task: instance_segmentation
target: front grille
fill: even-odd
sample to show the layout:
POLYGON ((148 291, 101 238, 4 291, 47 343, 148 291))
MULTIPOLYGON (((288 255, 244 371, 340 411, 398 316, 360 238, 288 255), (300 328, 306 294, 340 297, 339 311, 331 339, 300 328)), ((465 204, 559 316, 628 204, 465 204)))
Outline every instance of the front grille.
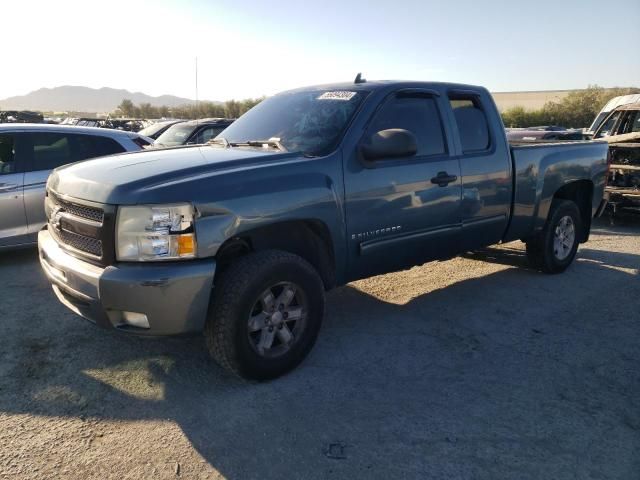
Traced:
POLYGON ((88 253, 97 257, 102 257, 102 242, 98 239, 93 238, 64 230, 58 230, 54 229, 54 236, 58 237, 61 242, 75 249, 88 253))
POLYGON ((48 220, 48 229, 58 244, 70 254, 98 265, 104 266, 112 264, 115 260, 114 238, 115 234, 115 207, 111 205, 98 204, 61 195, 50 190, 46 194, 45 208, 48 220))
POLYGON ((55 204, 59 206, 67 212, 78 217, 94 221, 98 223, 102 223, 104 219, 104 213, 102 209, 74 203, 63 199, 58 195, 50 191, 49 195, 53 202, 55 204))

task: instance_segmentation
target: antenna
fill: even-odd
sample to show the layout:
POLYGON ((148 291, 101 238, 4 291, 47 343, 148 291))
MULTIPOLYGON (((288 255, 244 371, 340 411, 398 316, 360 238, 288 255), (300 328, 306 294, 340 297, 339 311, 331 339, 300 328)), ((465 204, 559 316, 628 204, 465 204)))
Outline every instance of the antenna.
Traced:
POLYGON ((196 126, 198 123, 198 116, 199 118, 198 109, 198 58, 196 55, 195 60, 195 106, 196 122, 196 126))
POLYGON ((366 79, 362 78, 362 74, 360 73, 358 73, 354 81, 354 84, 357 84, 366 83, 366 79))

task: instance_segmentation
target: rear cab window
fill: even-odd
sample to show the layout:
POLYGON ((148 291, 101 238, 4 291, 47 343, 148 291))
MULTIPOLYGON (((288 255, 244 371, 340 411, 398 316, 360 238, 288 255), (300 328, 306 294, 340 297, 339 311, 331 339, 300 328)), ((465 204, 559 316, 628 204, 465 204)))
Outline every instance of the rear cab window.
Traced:
POLYGON ((485 110, 482 105, 479 95, 469 94, 459 94, 453 93, 449 95, 449 102, 452 109, 455 122, 458 131, 463 154, 471 154, 484 152, 492 148, 492 140, 488 122, 485 110))

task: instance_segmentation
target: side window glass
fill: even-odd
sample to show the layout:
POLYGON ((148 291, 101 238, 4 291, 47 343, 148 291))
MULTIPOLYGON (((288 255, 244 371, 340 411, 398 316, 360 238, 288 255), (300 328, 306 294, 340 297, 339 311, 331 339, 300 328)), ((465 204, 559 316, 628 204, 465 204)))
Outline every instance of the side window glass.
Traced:
POLYGON ((631 124, 631 128, 630 133, 639 132, 640 132, 640 110, 638 110, 634 112, 635 115, 633 120, 631 124))
POLYGON ((445 140, 440 116, 434 99, 427 96, 405 96, 400 94, 386 102, 376 114, 368 129, 368 134, 372 135, 379 131, 389 129, 402 129, 410 131, 416 137, 418 149, 416 155, 421 156, 436 155, 446 153, 445 140))
POLYGON ((603 123, 600 128, 600 131, 596 134, 596 138, 601 138, 609 136, 613 132, 611 132, 620 116, 621 110, 610 115, 603 123))
POLYGON ((633 121, 633 113, 635 112, 629 111, 625 111, 622 117, 622 121, 620 123, 619 128, 615 128, 615 131, 610 132, 610 134, 615 135, 630 133, 631 132, 631 128, 633 121))
POLYGON ((70 142, 67 134, 53 133, 35 133, 28 135, 32 150, 31 159, 32 157, 32 164, 31 169, 36 171, 41 170, 49 170, 73 161, 70 142))
POLYGON ((73 147, 73 154, 69 161, 69 162, 73 162, 78 161, 97 156, 94 150, 94 146, 92 140, 90 139, 94 138, 87 135, 72 135, 73 147))
POLYGON ((206 128, 200 131, 197 135, 195 141, 196 144, 202 144, 207 142, 211 139, 218 135, 223 129, 221 128, 209 127, 211 128, 206 128))
POLYGON ((125 148, 119 143, 115 140, 111 138, 100 136, 90 136, 94 147, 95 152, 95 156, 105 156, 125 152, 125 148))
POLYGON ((15 159, 14 140, 11 135, 0 135, 0 174, 5 174, 14 173, 16 170, 15 159))
POLYGON ((463 153, 470 153, 484 151, 490 148, 491 144, 488 123, 485 113, 478 98, 474 96, 460 96, 454 95, 449 97, 451 107, 452 107, 462 146, 463 153))
POLYGON ((72 143, 72 154, 69 159, 69 163, 97 157, 104 156, 126 151, 119 143, 110 138, 99 136, 80 134, 70 135, 72 143))

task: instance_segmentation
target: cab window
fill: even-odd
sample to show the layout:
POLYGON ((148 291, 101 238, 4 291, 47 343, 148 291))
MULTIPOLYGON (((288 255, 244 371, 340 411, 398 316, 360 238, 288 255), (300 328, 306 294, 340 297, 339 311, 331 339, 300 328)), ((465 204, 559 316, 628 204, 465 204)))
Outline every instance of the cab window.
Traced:
POLYGON ((445 139, 438 109, 434 99, 426 95, 399 93, 387 101, 375 115, 368 129, 368 134, 372 135, 382 130, 391 129, 403 129, 409 131, 417 138, 417 156, 440 155, 446 153, 445 139))
POLYGON ((488 122, 484 111, 478 97, 471 95, 450 95, 449 98, 450 103, 458 130, 463 153, 471 153, 485 151, 491 147, 491 142, 488 122))

